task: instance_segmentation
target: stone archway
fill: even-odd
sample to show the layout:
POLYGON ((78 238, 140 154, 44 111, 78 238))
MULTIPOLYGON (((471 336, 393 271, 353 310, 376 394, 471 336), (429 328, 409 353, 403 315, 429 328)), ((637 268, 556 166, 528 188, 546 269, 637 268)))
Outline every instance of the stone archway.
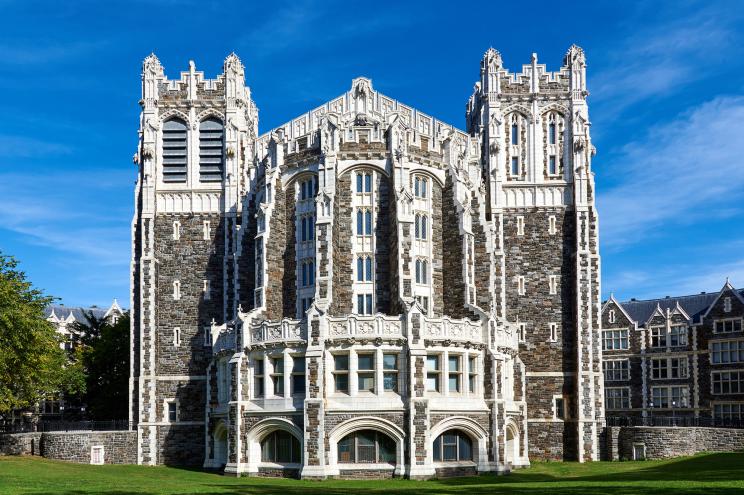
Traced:
POLYGON ((520 436, 518 428, 512 423, 506 425, 505 432, 504 465, 510 467, 519 464, 519 458, 520 436))

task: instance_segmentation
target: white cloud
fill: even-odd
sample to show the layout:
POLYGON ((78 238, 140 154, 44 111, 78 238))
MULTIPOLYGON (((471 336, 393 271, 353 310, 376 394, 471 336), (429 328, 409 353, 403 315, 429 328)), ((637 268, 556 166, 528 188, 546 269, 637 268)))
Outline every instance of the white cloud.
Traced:
MULTIPOLYGON (((638 29, 638 24, 633 24, 631 34, 618 46, 612 47, 605 55, 604 65, 606 69, 598 71, 590 80, 590 88, 599 111, 615 116, 631 106, 653 97, 672 95, 692 83, 714 76, 725 64, 713 63, 724 61, 730 47, 736 46, 740 37, 729 11, 712 5, 705 9, 696 7, 675 11, 677 18, 663 22, 656 22, 646 29, 638 29)), ((649 16, 648 11, 641 16, 649 16)))
POLYGON ((598 193, 598 202, 601 214, 602 240, 604 245, 611 247, 640 241, 644 236, 652 234, 654 229, 663 225, 668 229, 674 224, 686 223, 689 217, 713 214, 720 207, 725 213, 741 204, 744 198, 744 97, 720 97, 702 105, 670 122, 651 131, 639 141, 630 143, 610 162, 601 166, 610 173, 621 178, 619 185, 598 193))

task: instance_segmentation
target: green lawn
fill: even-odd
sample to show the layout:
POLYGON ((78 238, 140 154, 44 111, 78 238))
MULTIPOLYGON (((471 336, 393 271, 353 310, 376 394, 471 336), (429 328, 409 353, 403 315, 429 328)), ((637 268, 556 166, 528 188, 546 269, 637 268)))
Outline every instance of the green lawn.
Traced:
POLYGON ((72 495, 95 494, 119 495, 138 494, 275 494, 290 495, 319 494, 348 495, 352 493, 399 493, 407 495, 448 494, 485 494, 540 495, 546 493, 566 495, 610 494, 679 495, 702 493, 709 495, 725 495, 744 494, 744 452, 701 455, 664 461, 576 463, 536 463, 529 469, 517 471, 507 476, 484 476, 419 482, 406 480, 305 482, 296 480, 224 477, 220 475, 176 468, 132 466, 96 466, 73 464, 28 457, 0 457, 0 494, 50 494, 72 495))

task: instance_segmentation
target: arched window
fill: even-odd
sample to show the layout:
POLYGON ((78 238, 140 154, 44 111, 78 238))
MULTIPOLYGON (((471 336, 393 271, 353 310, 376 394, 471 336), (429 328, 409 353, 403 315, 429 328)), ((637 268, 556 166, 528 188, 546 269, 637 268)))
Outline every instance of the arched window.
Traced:
POLYGON ((472 442, 469 436, 460 430, 448 430, 435 439, 433 446, 433 458, 435 462, 473 461, 472 446, 472 442))
POLYGON ((200 123, 199 144, 199 161, 200 165, 199 172, 201 182, 218 182, 222 180, 223 164, 223 125, 221 121, 216 118, 209 118, 204 120, 200 123))
POLYGON ((300 201, 303 201, 311 199, 317 194, 318 189, 318 185, 317 181, 315 177, 310 178, 305 180, 300 183, 300 201))
POLYGON ((416 260, 415 265, 415 279, 416 283, 420 284, 424 284, 428 283, 428 262, 425 260, 416 260))
POLYGON ((414 193, 415 197, 423 199, 427 198, 428 192, 428 179, 424 177, 418 176, 414 176, 414 193))
POLYGON ((338 463, 389 463, 394 464, 396 456, 396 446, 394 441, 389 437, 383 433, 372 430, 360 430, 348 435, 338 442, 338 463))
POLYGON ((427 215, 423 214, 415 214, 415 224, 414 228, 415 234, 415 238, 418 240, 427 240, 428 223, 428 219, 427 215))
POLYGON ((372 176, 371 172, 367 171, 361 171, 356 173, 356 192, 360 194, 363 193, 372 193, 372 176))
POLYGON ((187 174, 187 124, 181 119, 174 118, 164 122, 162 134, 163 142, 163 168, 162 173, 164 182, 186 182, 187 174))
POLYGON ((261 444, 261 458, 262 462, 288 463, 301 463, 302 459, 300 443, 293 435, 286 431, 282 430, 276 430, 265 437, 261 444))

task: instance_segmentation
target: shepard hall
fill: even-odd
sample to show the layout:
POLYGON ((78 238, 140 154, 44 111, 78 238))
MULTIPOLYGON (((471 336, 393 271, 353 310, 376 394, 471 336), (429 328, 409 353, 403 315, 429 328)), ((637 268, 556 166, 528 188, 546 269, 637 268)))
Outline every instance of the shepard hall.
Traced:
POLYGON ((415 479, 511 470, 539 459, 598 460, 604 418, 598 230, 584 51, 572 45, 558 70, 549 72, 536 56, 517 73, 505 69, 499 52, 491 48, 482 56, 478 80, 465 106, 465 126, 457 128, 376 91, 370 78, 356 77, 344 93, 274 129, 259 132, 258 115, 240 58, 231 53, 217 79, 208 79, 192 64, 176 79, 168 79, 158 58, 151 54, 143 62, 131 263, 132 311, 130 418, 137 433, 137 463, 195 465, 239 475, 300 477, 306 479, 407 477, 415 479))

